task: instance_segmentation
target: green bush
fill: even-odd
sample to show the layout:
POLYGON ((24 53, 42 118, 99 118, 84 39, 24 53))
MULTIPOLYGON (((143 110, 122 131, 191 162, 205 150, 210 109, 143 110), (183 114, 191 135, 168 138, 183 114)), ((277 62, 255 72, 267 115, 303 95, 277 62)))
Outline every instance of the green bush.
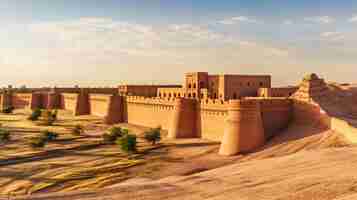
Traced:
POLYGON ((41 148, 45 146, 47 141, 46 142, 46 138, 42 137, 33 137, 29 139, 29 145, 33 148, 41 148))
POLYGON ((161 140, 161 127, 157 128, 151 129, 150 130, 144 133, 144 139, 147 141, 152 143, 152 145, 154 145, 161 140))
POLYGON ((71 132, 73 135, 81 135, 82 134, 84 130, 83 126, 82 126, 78 124, 76 125, 75 125, 71 132))
POLYGON ((124 136, 128 134, 128 129, 123 129, 120 127, 113 127, 109 129, 108 132, 107 132, 103 134, 103 138, 104 142, 109 143, 113 143, 119 138, 124 136))
POLYGON ((0 129, 0 142, 6 142, 10 140, 10 131, 9 131, 5 129, 0 129))
POLYGON ((124 136, 117 139, 116 142, 120 147, 122 151, 129 153, 136 152, 137 141, 136 140, 136 136, 131 134, 128 134, 124 136))
POLYGON ((50 130, 46 130, 41 132, 41 137, 45 139, 47 141, 52 141, 57 139, 58 138, 58 134, 54 132, 48 131, 50 130))
POLYGON ((34 110, 33 110, 32 114, 27 118, 32 121, 37 121, 41 115, 42 113, 41 109, 37 108, 34 110))
POLYGON ((8 114, 13 113, 13 110, 16 109, 12 106, 6 106, 2 111, 3 113, 8 114))

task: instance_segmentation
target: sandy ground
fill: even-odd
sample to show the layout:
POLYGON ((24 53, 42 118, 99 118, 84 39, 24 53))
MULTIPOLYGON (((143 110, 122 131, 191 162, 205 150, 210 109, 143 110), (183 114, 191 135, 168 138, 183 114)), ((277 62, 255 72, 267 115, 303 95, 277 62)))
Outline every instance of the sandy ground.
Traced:
MULTIPOLYGON (((161 147, 151 149, 149 153, 141 155, 131 159, 121 153, 115 145, 97 145, 100 138, 100 129, 105 127, 89 127, 86 136, 52 144, 46 148, 46 152, 34 152, 26 147, 19 152, 18 144, 23 136, 13 143, 7 145, 7 157, 0 160, 0 187, 2 194, 12 193, 11 199, 15 199, 16 195, 26 194, 32 192, 33 196, 18 199, 69 199, 73 200, 92 199, 189 199, 319 199, 332 199, 352 193, 349 189, 353 186, 355 180, 352 169, 357 167, 353 160, 348 160, 349 156, 356 154, 357 149, 348 143, 341 134, 312 125, 300 124, 293 123, 289 128, 275 137, 262 148, 253 153, 229 157, 217 156, 219 144, 199 139, 178 140, 174 141, 164 140, 161 147), (63 152, 54 154, 48 151, 55 149, 63 152), (33 159, 29 161, 21 159, 24 155, 33 159), (80 149, 64 150, 76 146, 80 149), (86 148, 82 145, 93 145, 95 146, 86 148), (48 192, 61 192, 51 194, 47 197, 48 192)), ((123 124, 140 135, 145 128, 123 124)), ((138 144, 145 147, 144 141, 138 144)), ((4 156, 3 150, 0 155, 4 156)))
MULTIPOLYGON (((102 135, 109 127, 103 124, 100 119, 92 116, 74 117, 69 113, 60 112, 59 119, 54 126, 48 127, 39 126, 35 123, 26 120, 29 111, 19 110, 11 115, 0 115, 0 123, 12 132, 12 141, 1 145, 0 156, 0 195, 9 196, 50 192, 88 190, 107 187, 120 183, 131 178, 142 178, 157 179, 172 175, 187 175, 231 164, 236 161, 237 157, 221 157, 217 155, 219 143, 198 139, 190 139, 174 141, 163 139, 159 145, 153 146, 142 139, 142 134, 147 128, 125 124, 119 124, 139 136, 138 145, 138 153, 131 155, 123 154, 117 145, 102 144, 102 135), (26 139, 40 134, 40 130, 50 129, 60 134, 60 138, 43 148, 37 149, 30 148, 26 139), (77 123, 84 125, 86 130, 84 134, 78 137, 70 134, 70 128, 77 123)), ((167 134, 163 131, 163 137, 167 134)))
POLYGON ((34 197, 17 198, 19 199, 48 200, 46 199, 77 200, 107 200, 130 199, 141 200, 176 199, 181 200, 200 199, 223 200, 229 199, 252 200, 327 200, 351 200, 356 199, 357 191, 357 175, 355 171, 357 167, 357 147, 346 147, 344 148, 335 148, 314 150, 309 152, 304 151, 286 156, 260 160, 256 160, 230 165, 216 169, 188 176, 173 176, 156 181, 132 180, 130 184, 126 184, 118 185, 114 187, 95 191, 69 193, 64 194, 41 195, 34 197))

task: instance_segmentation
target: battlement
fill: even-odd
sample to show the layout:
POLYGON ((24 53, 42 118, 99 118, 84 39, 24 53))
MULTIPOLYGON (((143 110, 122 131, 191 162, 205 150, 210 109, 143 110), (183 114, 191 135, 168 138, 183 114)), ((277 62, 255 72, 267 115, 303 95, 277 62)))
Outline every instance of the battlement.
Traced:
MULTIPOLYGON (((200 109, 203 111, 207 110, 212 111, 227 111, 229 104, 229 102, 227 101, 211 99, 206 99, 200 102, 200 109)), ((211 111, 210 113, 212 113, 211 111)))
POLYGON ((167 105, 174 105, 176 98, 168 98, 152 97, 134 96, 125 96, 126 102, 130 103, 143 104, 150 104, 167 105))

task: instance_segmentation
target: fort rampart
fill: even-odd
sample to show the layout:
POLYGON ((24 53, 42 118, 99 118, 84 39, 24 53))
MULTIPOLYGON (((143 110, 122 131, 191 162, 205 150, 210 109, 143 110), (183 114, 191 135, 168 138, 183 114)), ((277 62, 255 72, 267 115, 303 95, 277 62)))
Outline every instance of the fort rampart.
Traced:
POLYGON ((51 109, 63 109, 72 111, 74 115, 94 115, 102 117, 108 125, 122 122, 149 127, 161 127, 169 132, 169 138, 192 138, 197 137, 222 142, 220 153, 224 155, 232 155, 241 152, 248 152, 254 150, 275 134, 287 127, 292 118, 298 123, 315 123, 344 134, 350 140, 357 141, 357 129, 346 120, 337 118, 329 115, 316 103, 303 101, 291 98, 249 98, 226 101, 214 99, 207 99, 200 101, 196 99, 180 98, 152 98, 133 96, 123 96, 108 94, 92 94, 84 90, 78 93, 56 93, 52 92, 46 93, 5 93, 0 96, 0 107, 12 106, 22 109, 46 108, 51 109))
POLYGON ((294 100, 294 111, 293 113, 295 121, 299 123, 314 123, 317 125, 323 126, 324 128, 333 130, 339 133, 344 135, 347 139, 353 143, 357 143, 357 126, 356 121, 349 119, 339 118, 331 115, 326 112, 317 104, 305 102, 294 100))
POLYGON ((170 138, 190 138, 199 137, 215 141, 223 141, 227 134, 228 140, 232 141, 231 137, 239 137, 235 142, 240 144, 237 151, 222 154, 230 155, 235 153, 251 151, 263 143, 281 129, 288 125, 290 118, 292 106, 291 100, 284 98, 257 98, 226 101, 214 99, 207 99, 199 102, 197 99, 179 98, 151 98, 135 96, 123 96, 107 94, 95 94, 89 93, 86 89, 78 93, 57 93, 53 92, 45 93, 23 93, 3 94, 2 99, 7 99, 11 97, 8 103, 12 105, 16 108, 34 108, 63 109, 72 111, 74 115, 87 115, 89 114, 103 117, 106 123, 111 124, 123 122, 138 125, 149 127, 156 127, 160 126, 167 131, 170 138))

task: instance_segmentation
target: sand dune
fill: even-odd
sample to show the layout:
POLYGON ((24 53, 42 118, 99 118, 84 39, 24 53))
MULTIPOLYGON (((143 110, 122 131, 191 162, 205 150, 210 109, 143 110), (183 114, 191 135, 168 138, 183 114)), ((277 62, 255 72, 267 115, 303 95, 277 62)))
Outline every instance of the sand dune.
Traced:
POLYGON ((91 192, 44 195, 28 198, 18 198, 21 199, 32 199, 36 200, 53 199, 89 200, 94 199, 100 200, 129 199, 210 199, 218 200, 222 199, 276 200, 280 199, 301 200, 311 199, 332 200, 346 200, 355 199, 357 190, 357 175, 355 171, 357 167, 357 147, 344 147, 342 148, 332 148, 320 150, 304 151, 286 156, 260 160, 255 160, 231 165, 208 171, 188 176, 170 177, 156 181, 132 180, 130 185, 124 184, 111 188, 91 192))
POLYGON ((349 144, 342 135, 333 131, 324 129, 319 126, 293 123, 289 128, 274 138, 257 152, 237 157, 237 162, 231 165, 187 176, 171 176, 157 180, 143 179, 133 179, 105 189, 95 191, 66 193, 56 193, 48 195, 36 195, 17 199, 36 199, 40 200, 57 199, 85 200, 96 199, 100 200, 123 199, 216 199, 230 199, 265 200, 290 199, 294 200, 311 199, 331 200, 338 198, 342 200, 355 199, 353 195, 357 189, 357 175, 355 171, 357 167, 357 148, 349 144))

